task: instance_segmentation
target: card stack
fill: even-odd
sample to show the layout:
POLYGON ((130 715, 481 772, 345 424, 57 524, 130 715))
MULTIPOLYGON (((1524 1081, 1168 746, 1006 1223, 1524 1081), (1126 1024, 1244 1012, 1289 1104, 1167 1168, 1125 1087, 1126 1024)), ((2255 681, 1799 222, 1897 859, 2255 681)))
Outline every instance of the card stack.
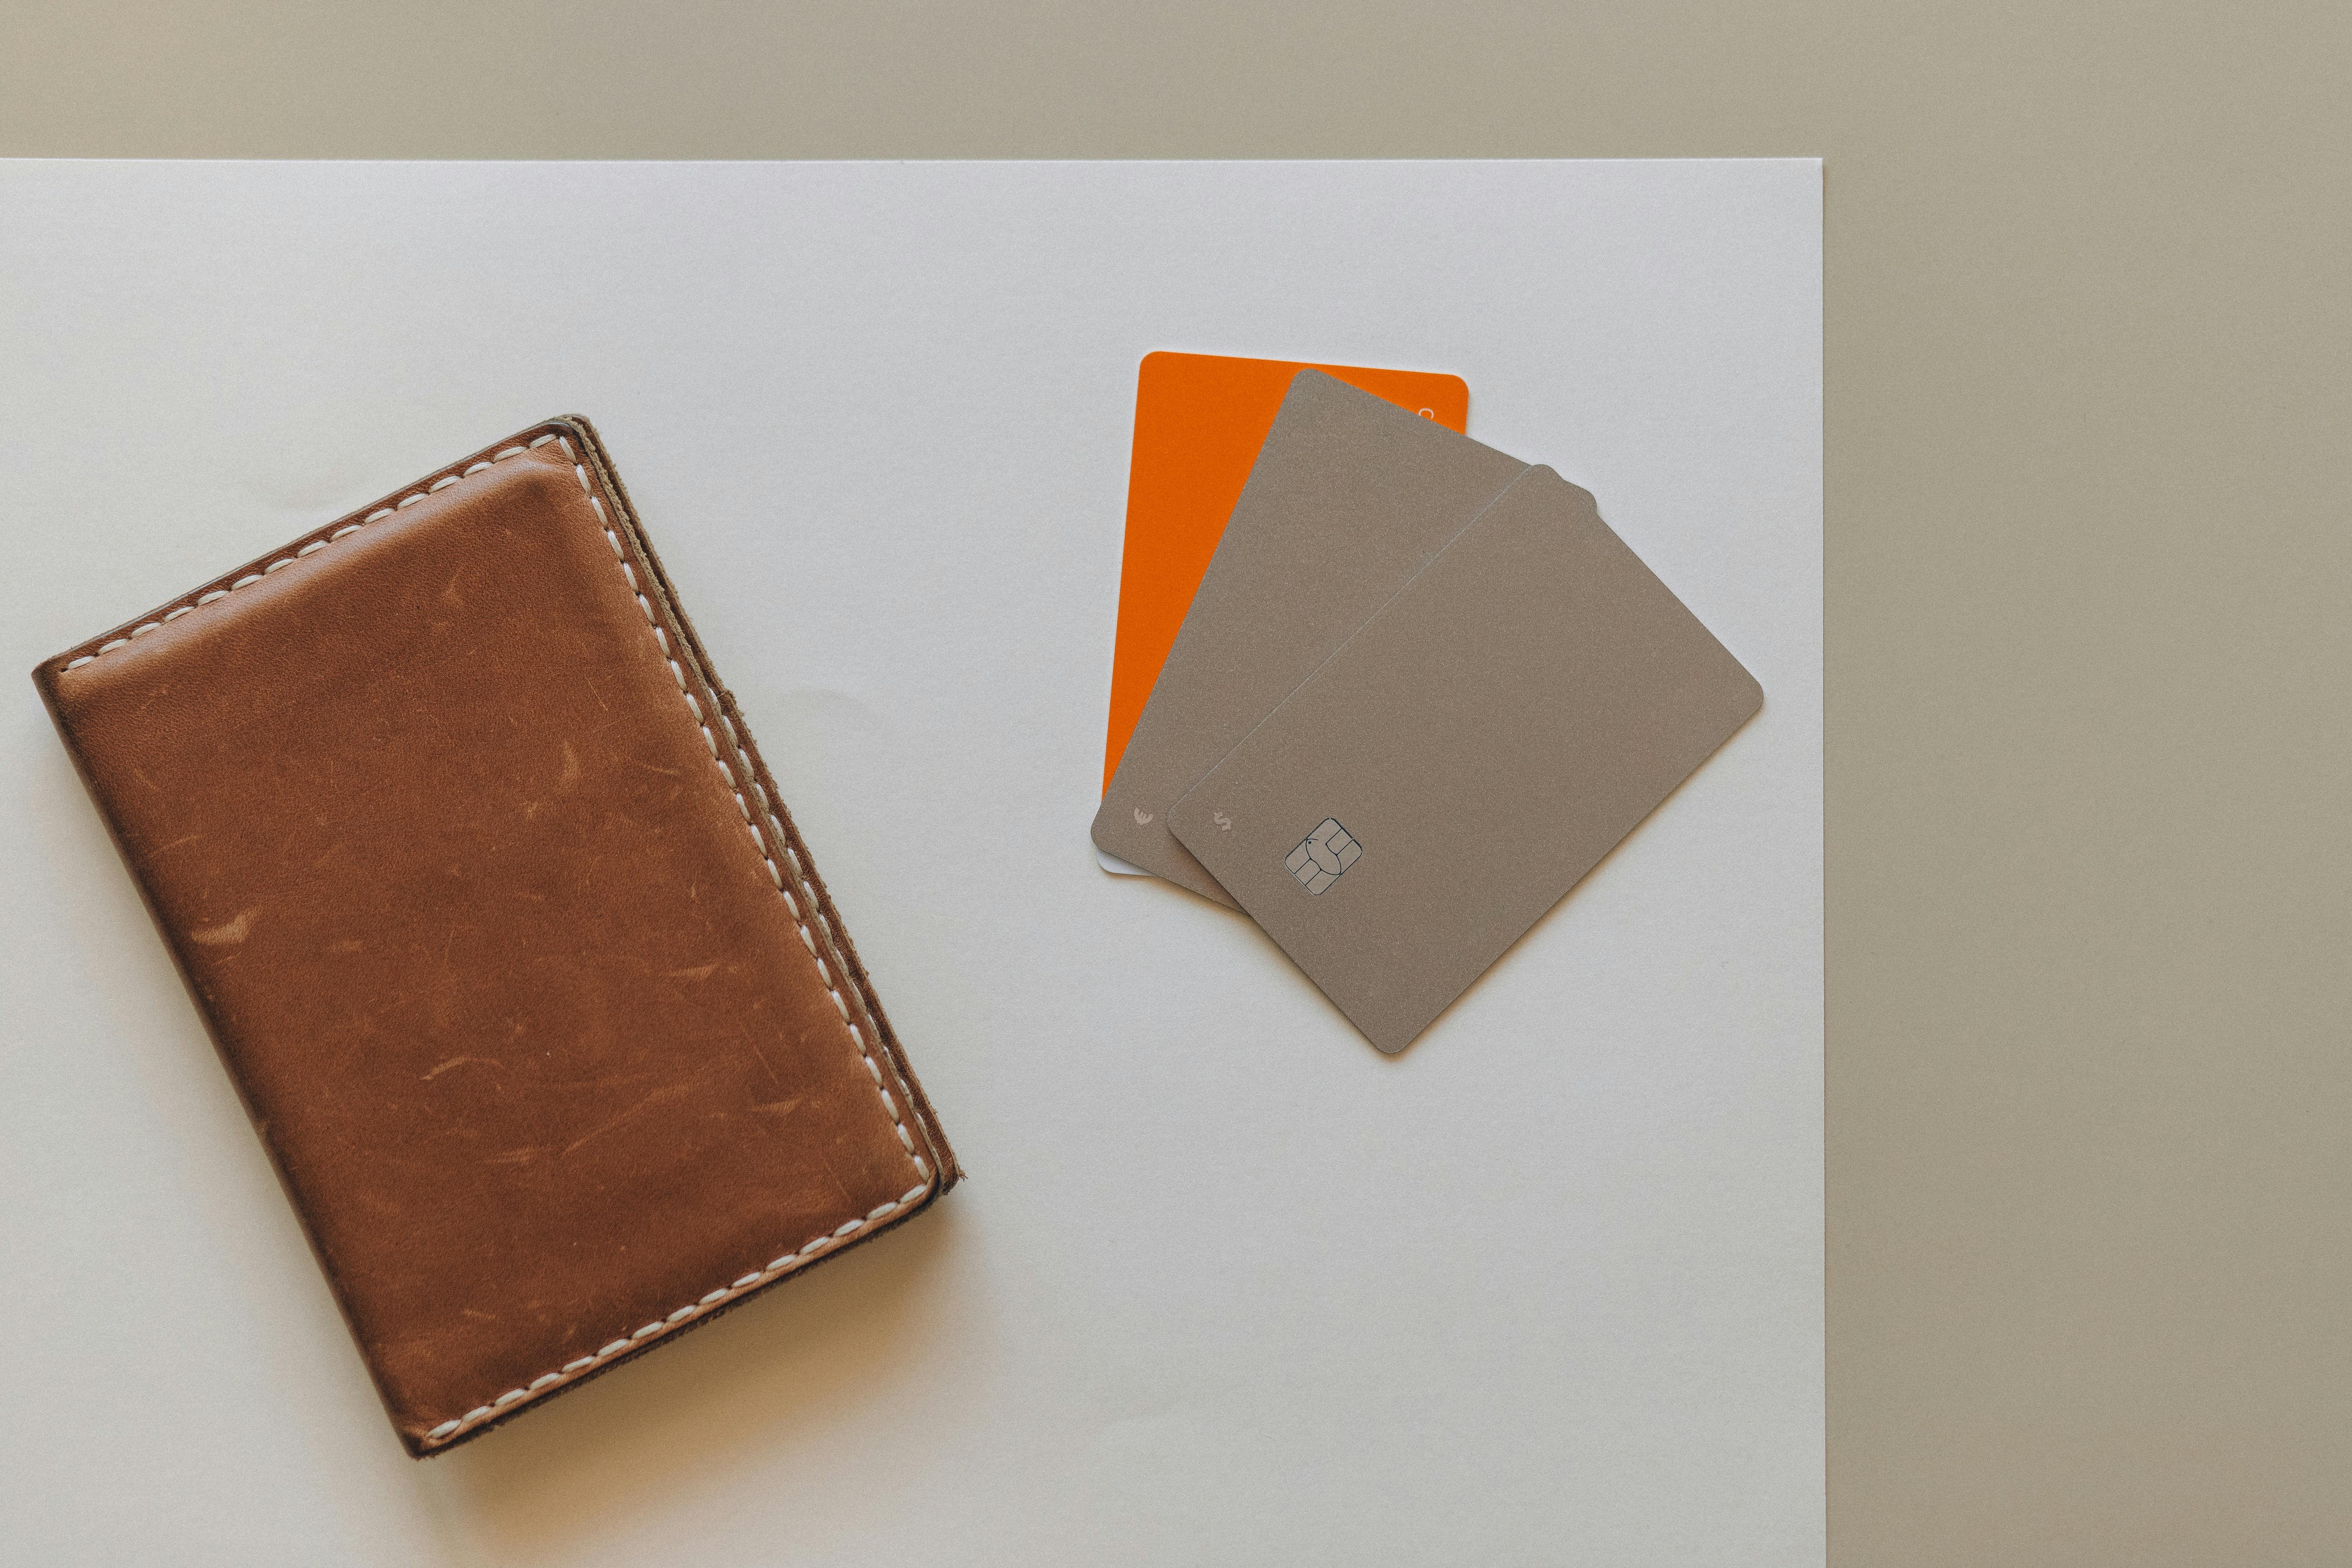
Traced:
POLYGON ((1467 388, 1455 377, 1155 353, 1142 366, 1105 789, 1091 837, 1102 854, 1251 915, 1379 1050, 1401 1052, 1762 705, 1755 680, 1601 520, 1591 493, 1466 437, 1467 388), (1249 395, 1286 385, 1269 426, 1252 421, 1249 395), (1234 454, 1265 432, 1228 510, 1234 454))

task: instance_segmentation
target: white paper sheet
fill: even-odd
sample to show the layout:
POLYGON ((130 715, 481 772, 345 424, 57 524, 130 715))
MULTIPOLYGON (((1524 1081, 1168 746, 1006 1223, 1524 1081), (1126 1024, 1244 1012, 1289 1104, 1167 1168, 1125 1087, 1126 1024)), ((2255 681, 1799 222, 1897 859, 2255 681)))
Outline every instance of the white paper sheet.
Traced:
POLYGON ((916 1225, 443 1460, 403 1458, 292 1218, 131 888, 21 673, 6 711, 0 1251, 11 1262, 0 1514, 25 1561, 215 1563, 1801 1563, 1823 1557, 1819 164, 1774 161, 1470 164, 400 165, 0 164, 0 484, 12 521, 16 669, 527 421, 567 410, 597 419, 699 630, 760 736, 973 1180, 916 1225), (1766 711, 1399 1061, 1381 1059, 1250 924, 1166 887, 1106 878, 1080 854, 1108 688, 1135 363, 1160 347, 1421 367, 1467 376, 1479 438, 1566 474, 1764 684, 1766 711))

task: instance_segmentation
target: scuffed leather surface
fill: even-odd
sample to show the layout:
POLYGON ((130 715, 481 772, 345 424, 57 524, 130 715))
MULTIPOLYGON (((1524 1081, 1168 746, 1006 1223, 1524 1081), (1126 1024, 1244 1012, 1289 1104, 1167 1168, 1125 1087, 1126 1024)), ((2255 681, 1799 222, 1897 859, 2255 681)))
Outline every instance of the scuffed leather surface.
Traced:
POLYGON ((845 1246, 919 1209, 960 1173, 867 984, 795 832, 682 616, 585 421, 541 425, 429 479, 547 434, 564 439, 513 455, 69 670, 121 630, 42 664, 35 677, 189 984, 307 1230, 403 1440, 415 1454, 458 1442, 740 1299, 663 1321, 809 1241, 913 1194, 845 1246), (764 862, 805 868, 809 943, 764 862), (530 1385, 655 1321, 659 1332, 538 1389, 530 1385), (657 617, 701 713, 689 707, 646 618, 657 617), (604 529, 609 522, 647 603, 642 608, 604 529), (514 1388, 526 1395, 464 1419, 514 1388))

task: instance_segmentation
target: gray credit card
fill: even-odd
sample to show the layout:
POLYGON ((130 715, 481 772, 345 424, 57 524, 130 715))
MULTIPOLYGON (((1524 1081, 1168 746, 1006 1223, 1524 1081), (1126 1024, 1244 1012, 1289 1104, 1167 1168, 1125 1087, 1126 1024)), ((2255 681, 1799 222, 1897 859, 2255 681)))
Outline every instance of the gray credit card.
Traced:
POLYGON ((1529 467, 1325 374, 1307 369, 1295 377, 1107 791, 1090 832, 1097 849, 1230 907, 1235 901, 1168 830, 1168 813, 1179 797, 1529 467))
POLYGON ((1358 625, 1329 637, 1327 618, 1282 640, 1281 701, 1234 696, 1233 740, 1195 720, 1185 736, 1226 749, 1162 817, 1173 835, 1381 1051, 1401 1052, 1762 705, 1759 685, 1601 520, 1591 494, 1538 467, 1484 500, 1466 493, 1444 516, 1475 515, 1427 566, 1376 607, 1345 600, 1358 625), (1289 672, 1326 639, 1335 647, 1298 680, 1289 672))

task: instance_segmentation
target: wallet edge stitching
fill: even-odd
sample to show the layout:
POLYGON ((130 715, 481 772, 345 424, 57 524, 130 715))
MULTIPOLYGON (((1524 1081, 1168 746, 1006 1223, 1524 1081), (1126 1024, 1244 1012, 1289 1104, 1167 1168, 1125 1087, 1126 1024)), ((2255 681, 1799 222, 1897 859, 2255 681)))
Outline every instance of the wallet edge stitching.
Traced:
POLYGON ((255 584, 282 569, 295 565, 314 553, 436 494, 508 458, 527 454, 530 447, 517 443, 470 463, 460 470, 441 473, 422 481, 387 504, 374 509, 355 521, 343 521, 324 534, 288 547, 284 554, 220 586, 208 587, 179 605, 133 626, 122 636, 100 641, 94 638, 77 646, 91 651, 76 653, 62 665, 62 672, 75 671, 171 622, 227 598, 234 592, 255 584))
MULTIPOLYGON (((573 474, 594 511, 630 590, 651 631, 718 770, 725 782, 771 880, 782 898, 874 1085, 897 1136, 918 1175, 928 1182, 933 1173, 907 1129, 899 1109, 873 1058, 871 1047, 842 994, 834 968, 845 972, 836 936, 806 878, 804 866, 786 837, 767 795, 756 778, 744 778, 722 757, 708 715, 688 684, 685 674, 622 546, 620 537, 568 438, 556 434, 534 440, 533 447, 553 439, 572 461, 573 474), (820 952, 799 900, 793 897, 742 792, 747 784, 757 799, 777 846, 793 868, 793 880, 825 937, 824 952, 820 952)), ((722 710, 715 715, 725 731, 737 764, 749 770, 732 721, 722 710)))

